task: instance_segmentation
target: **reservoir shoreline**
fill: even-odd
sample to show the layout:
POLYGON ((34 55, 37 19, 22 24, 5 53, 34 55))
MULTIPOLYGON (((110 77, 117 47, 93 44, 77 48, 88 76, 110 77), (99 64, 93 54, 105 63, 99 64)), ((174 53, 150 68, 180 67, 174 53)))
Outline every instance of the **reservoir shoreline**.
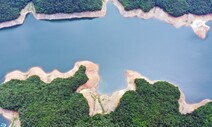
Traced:
POLYGON ((33 3, 31 2, 23 9, 21 10, 20 15, 17 19, 0 23, 0 29, 5 28, 6 28, 14 26, 23 24, 27 15, 27 14, 32 13, 35 19, 40 20, 59 20, 66 19, 83 18, 91 18, 100 17, 104 17, 106 13, 106 5, 108 0, 104 0, 103 3, 102 9, 98 11, 88 12, 75 13, 67 14, 63 13, 53 14, 40 14, 36 13, 36 11, 33 3))
POLYGON ((137 17, 143 19, 148 19, 153 18, 158 19, 172 25, 177 28, 183 27, 184 26, 192 28, 192 29, 197 36, 202 39, 205 39, 207 34, 210 29, 210 27, 206 25, 207 22, 212 21, 212 14, 198 16, 193 14, 186 14, 182 16, 178 17, 174 17, 165 12, 164 10, 158 7, 155 7, 148 12, 145 12, 140 9, 130 10, 132 11, 127 11, 125 10, 123 5, 117 0, 111 0, 114 5, 118 8, 122 16, 127 17, 137 17))
POLYGON ((186 14, 182 16, 178 17, 174 17, 165 12, 164 10, 158 7, 155 7, 148 12, 145 12, 140 9, 130 10, 132 11, 126 11, 121 3, 117 0, 104 0, 103 2, 102 9, 98 11, 89 12, 85 12, 68 14, 61 13, 55 14, 37 14, 34 7, 33 3, 29 3, 20 13, 20 15, 17 19, 0 23, 0 29, 3 28, 11 27, 16 25, 20 25, 24 23, 26 15, 30 13, 32 13, 35 19, 40 20, 60 20, 64 19, 83 18, 88 18, 103 17, 106 15, 107 9, 107 4, 108 2, 112 2, 118 9, 121 15, 125 17, 137 17, 142 19, 146 19, 155 18, 165 22, 172 25, 177 28, 183 27, 184 26, 192 28, 192 29, 197 36, 202 39, 205 39, 210 28, 206 23, 210 21, 212 21, 212 14, 197 16, 199 15, 190 14, 186 14))
MULTIPOLYGON (((134 71, 128 70, 126 72, 127 86, 125 89, 114 92, 112 95, 100 95, 98 92, 98 87, 100 80, 99 69, 99 65, 89 61, 82 61, 76 63, 73 69, 65 73, 62 73, 57 70, 55 70, 50 73, 45 73, 42 68, 36 67, 32 68, 27 72, 22 72, 17 70, 9 73, 5 76, 5 80, 4 83, 5 83, 13 79, 24 80, 25 80, 30 77, 35 75, 40 77, 41 80, 46 83, 50 83, 52 81, 57 78, 67 78, 73 76, 80 66, 82 65, 86 67, 86 75, 88 76, 89 80, 84 84, 78 88, 76 92, 81 93, 82 93, 85 98, 86 98, 88 102, 90 115, 92 116, 99 113, 103 113, 102 110, 101 106, 103 105, 106 114, 111 112, 115 110, 115 109, 118 105, 121 98, 124 94, 126 92, 130 90, 136 91, 135 79, 144 79, 150 83, 151 84, 153 84, 159 81, 152 81, 147 78, 144 76, 134 71), (97 101, 92 97, 94 96, 101 100, 101 103, 97 101)), ((210 102, 212 102, 212 100, 206 99, 200 102, 201 103, 191 104, 187 104, 185 96, 181 90, 179 89, 181 94, 179 100, 178 99, 179 107, 179 112, 182 114, 187 114, 192 112, 198 108, 210 102)), ((18 114, 17 112, 0 109, 0 114, 3 114, 3 116, 11 121, 13 121, 15 117, 17 119, 16 120, 14 124, 20 127, 20 121, 18 118, 18 114)), ((177 87, 176 85, 173 86, 177 87)))
POLYGON ((17 127, 21 127, 20 123, 21 125, 18 113, 19 112, 7 110, 2 108, 0 108, 0 114, 5 118, 7 119, 12 123, 8 126, 10 127, 14 127, 11 125, 16 125, 17 127))

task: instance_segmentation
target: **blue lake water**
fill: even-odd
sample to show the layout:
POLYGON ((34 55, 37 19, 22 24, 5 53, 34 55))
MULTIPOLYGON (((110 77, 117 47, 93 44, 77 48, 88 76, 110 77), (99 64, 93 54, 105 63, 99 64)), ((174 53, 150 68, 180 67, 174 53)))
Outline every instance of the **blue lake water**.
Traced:
POLYGON ((8 121, 10 120, 5 119, 1 114, 0 116, 0 127, 8 127, 10 122, 8 121))
MULTIPOLYGON (((17 69, 25 71, 34 66, 41 66, 45 71, 49 72, 55 69, 65 72, 71 69, 76 61, 89 60, 94 62, 100 65, 100 69, 101 81, 99 89, 100 93, 107 93, 109 94, 126 86, 125 74, 125 70, 129 69, 137 71, 149 78, 153 80, 164 80, 172 82, 176 84, 185 92, 188 102, 197 102, 206 98, 212 99, 212 95, 211 91, 212 87, 212 31, 209 32, 208 37, 204 40, 199 39, 190 28, 185 27, 177 29, 170 25, 155 19, 143 20, 136 18, 125 18, 121 16, 115 6, 109 3, 108 8, 107 15, 103 18, 76 20, 54 21, 38 21, 34 19, 32 15, 28 15, 24 25, 7 29, 0 30, 0 77, 2 82, 6 73, 17 69)), ((208 24, 212 27, 212 23, 208 24)))

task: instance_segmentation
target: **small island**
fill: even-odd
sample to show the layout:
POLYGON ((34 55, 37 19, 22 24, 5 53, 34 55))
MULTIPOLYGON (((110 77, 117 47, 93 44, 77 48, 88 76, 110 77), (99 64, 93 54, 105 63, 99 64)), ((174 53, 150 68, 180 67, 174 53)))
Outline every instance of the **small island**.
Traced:
POLYGON ((61 73, 56 70, 50 73, 46 73, 40 68, 36 67, 31 69, 25 73, 18 71, 12 72, 6 75, 4 83, 0 87, 0 106, 7 115, 16 113, 11 119, 13 125, 20 127, 30 127, 34 126, 39 127, 56 127, 60 126, 67 127, 93 127, 97 126, 106 127, 130 127, 164 126, 203 127, 212 127, 212 100, 204 100, 197 104, 187 104, 185 101, 185 97, 178 87, 166 81, 151 81, 145 77, 136 72, 128 70, 126 74, 128 84, 127 88, 113 93, 111 96, 105 95, 101 95, 97 92, 99 80, 100 80, 98 72, 99 68, 98 65, 88 61, 76 62, 73 69, 66 73, 61 73), (13 110, 10 112, 7 110, 13 110))
POLYGON ((105 16, 107 7, 106 6, 108 2, 112 2, 119 10, 122 15, 126 17, 138 17, 144 19, 155 18, 166 22, 178 28, 184 26, 191 27, 196 35, 203 39, 205 38, 210 28, 206 23, 212 20, 212 2, 209 0, 76 0, 59 0, 61 1, 53 0, 21 0, 17 1, 5 0, 1 1, 0 8, 0 28, 12 27, 13 26, 23 24, 25 18, 28 13, 32 13, 35 18, 39 20, 57 20, 79 18, 90 18, 103 17, 105 16))

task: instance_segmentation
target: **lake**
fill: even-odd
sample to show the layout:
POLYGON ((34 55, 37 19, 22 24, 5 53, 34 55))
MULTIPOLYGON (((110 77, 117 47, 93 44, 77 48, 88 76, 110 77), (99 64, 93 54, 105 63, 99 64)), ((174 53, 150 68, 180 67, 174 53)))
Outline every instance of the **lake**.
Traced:
MULTIPOLYGON (((169 81, 179 86, 185 94, 188 102, 198 102, 206 98, 212 99, 211 88, 212 90, 212 31, 210 31, 206 39, 202 40, 197 37, 190 28, 184 27, 177 29, 167 23, 154 19, 144 20, 137 18, 125 18, 121 16, 115 6, 109 3, 107 14, 104 18, 74 20, 52 21, 37 21, 32 15, 28 15, 24 24, 20 26, 0 30, 0 81, 3 82, 5 75, 9 72, 18 69, 22 71, 26 71, 33 66, 41 66, 45 71, 49 72, 55 69, 65 72, 71 69, 76 61, 89 60, 94 62, 100 65, 100 70, 101 80, 99 88, 100 93, 105 93, 110 94, 115 91, 126 87, 125 70, 129 69, 134 70, 153 80, 164 80, 169 81)), ((212 23, 208 24, 212 27, 212 23)))
POLYGON ((5 119, 1 114, 0 117, 0 127, 4 127, 9 126, 9 122, 10 124, 9 120, 5 119))

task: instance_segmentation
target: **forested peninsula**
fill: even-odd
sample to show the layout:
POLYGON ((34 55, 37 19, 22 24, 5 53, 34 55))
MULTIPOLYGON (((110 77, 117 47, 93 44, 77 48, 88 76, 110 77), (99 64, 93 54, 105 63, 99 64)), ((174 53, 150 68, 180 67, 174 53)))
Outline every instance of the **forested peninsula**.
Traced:
POLYGON ((192 105, 186 107, 185 100, 183 97, 181 92, 178 87, 167 82, 163 81, 152 82, 136 73, 128 70, 127 75, 128 87, 124 90, 116 92, 111 97, 95 93, 99 79, 98 75, 95 74, 98 72, 98 66, 89 62, 82 62, 75 65, 74 69, 64 74, 62 74, 57 71, 47 74, 45 74, 36 67, 28 72, 24 73, 17 71, 7 75, 4 83, 0 87, 0 107, 9 110, 17 111, 20 115, 16 117, 20 122, 20 124, 16 126, 29 127, 35 126, 38 127, 56 127, 60 126, 67 127, 73 126, 74 127, 124 127, 146 127, 150 126, 153 127, 158 126, 181 127, 212 127, 212 100, 204 101, 194 106, 195 108, 191 111, 186 112, 182 110, 188 110, 192 108, 192 105), (117 104, 114 109, 110 108, 115 103, 117 104), (105 103, 106 102, 110 103, 110 107, 105 103), (99 112, 95 112, 94 110, 99 110, 99 112), (41 74, 36 76, 37 73, 41 74))

